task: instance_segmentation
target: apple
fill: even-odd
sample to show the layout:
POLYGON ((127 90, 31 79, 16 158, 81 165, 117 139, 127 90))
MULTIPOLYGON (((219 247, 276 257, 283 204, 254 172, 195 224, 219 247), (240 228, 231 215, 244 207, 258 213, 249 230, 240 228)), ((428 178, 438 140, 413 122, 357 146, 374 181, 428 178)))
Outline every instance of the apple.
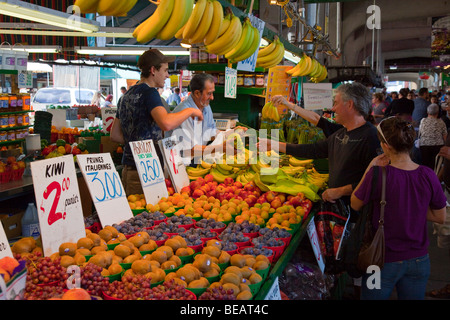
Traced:
POLYGON ((239 181, 235 181, 234 183, 234 187, 235 186, 238 188, 242 188, 243 186, 243 184, 239 181))
POLYGON ((191 195, 191 188, 188 186, 183 187, 180 191, 181 195, 183 193, 189 193, 187 194, 191 195))
POLYGON ((234 179, 230 177, 227 177, 225 178, 223 183, 226 185, 230 185, 234 184, 234 179))
POLYGON ((189 185, 191 190, 192 191, 193 191, 200 187, 201 186, 198 181, 198 178, 197 180, 191 181, 189 185))
POLYGON ((278 194, 278 192, 273 191, 269 191, 265 193, 266 200, 271 203, 278 194))
POLYGON ((173 186, 171 180, 166 178, 165 181, 166 186, 168 187, 172 187, 173 186))
POLYGON ((167 188, 169 195, 172 195, 176 192, 175 191, 173 187, 169 187, 167 188))
POLYGON ((244 190, 250 191, 254 191, 255 189, 255 184, 254 186, 253 182, 249 182, 245 184, 243 188, 244 188, 244 190))
POLYGON ((213 176, 211 175, 213 174, 206 174, 204 177, 205 182, 208 183, 213 182, 214 180, 213 176))
POLYGON ((261 203, 259 204, 265 203, 267 202, 266 198, 262 195, 257 198, 257 203, 261 203))
POLYGON ((206 182, 203 177, 199 177, 195 180, 197 180, 200 186, 203 186, 206 182))
POLYGON ((284 203, 286 200, 286 195, 283 193, 279 193, 277 196, 279 197, 282 203, 284 203))
POLYGON ((302 200, 299 196, 295 196, 291 198, 288 203, 296 208, 297 206, 301 206, 302 204, 302 200))
POLYGON ((282 204, 280 198, 276 196, 270 203, 271 205, 271 207, 277 209, 275 208, 281 207, 282 204))
POLYGON ((240 195, 243 199, 247 198, 249 194, 248 191, 246 191, 242 189, 241 190, 240 194, 239 192, 239 197, 240 195))
POLYGON ((250 194, 252 195, 249 195, 243 200, 248 203, 250 207, 254 206, 255 203, 256 205, 257 199, 254 195, 250 194))
POLYGON ((235 194, 234 196, 234 193, 225 193, 225 198, 226 200, 230 200, 230 199, 234 198, 235 194))
POLYGON ((205 194, 199 187, 198 189, 196 189, 193 191, 191 196, 196 199, 205 194))

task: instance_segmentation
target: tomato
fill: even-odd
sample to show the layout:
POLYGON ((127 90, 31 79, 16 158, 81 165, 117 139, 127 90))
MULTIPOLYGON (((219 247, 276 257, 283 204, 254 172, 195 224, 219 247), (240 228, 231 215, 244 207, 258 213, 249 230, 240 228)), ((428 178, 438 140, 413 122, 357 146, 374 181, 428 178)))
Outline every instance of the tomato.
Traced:
POLYGON ((66 154, 70 154, 72 150, 72 146, 69 144, 65 144, 65 152, 66 154))

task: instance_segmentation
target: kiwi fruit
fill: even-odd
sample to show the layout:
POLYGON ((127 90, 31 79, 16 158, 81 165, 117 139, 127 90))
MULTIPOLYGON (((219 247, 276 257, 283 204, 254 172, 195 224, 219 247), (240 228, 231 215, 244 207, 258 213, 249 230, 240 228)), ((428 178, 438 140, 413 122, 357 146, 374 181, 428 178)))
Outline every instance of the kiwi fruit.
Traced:
POLYGON ((224 251, 221 251, 221 253, 219 257, 218 258, 218 263, 222 264, 224 263, 228 263, 230 260, 231 256, 228 252, 224 251))
POLYGON ((256 272, 254 273, 249 277, 249 281, 253 284, 254 284, 258 283, 262 281, 262 277, 257 273, 256 272))
POLYGON ((105 226, 103 229, 109 230, 111 233, 113 238, 116 238, 117 237, 119 233, 117 229, 109 225, 105 226))
POLYGON ((240 279, 244 278, 243 277, 242 273, 241 268, 240 268, 236 266, 231 266, 227 267, 224 271, 224 273, 233 273, 239 276, 240 279))
POLYGON ((132 269, 130 269, 132 268, 125 270, 123 274, 123 277, 132 276, 136 276, 136 275, 132 269))
POLYGON ((82 237, 84 238, 80 238, 77 242, 77 248, 80 249, 86 249, 91 250, 94 246, 94 241, 91 239, 87 237, 82 237))
POLYGON ((188 252, 187 248, 178 248, 175 253, 176 256, 188 256, 189 254, 189 250, 188 252))
POLYGON ((158 276, 158 282, 164 280, 166 275, 165 271, 161 268, 155 268, 151 271, 157 274, 158 276))
POLYGON ((186 238, 181 237, 183 236, 177 235, 172 238, 173 239, 177 240, 180 244, 181 247, 187 247, 187 243, 185 239, 186 238))
POLYGON ((113 275, 121 273, 123 271, 123 267, 118 263, 112 263, 108 268, 107 270, 109 271, 110 275, 113 275))
POLYGON ((60 256, 68 255, 72 257, 75 255, 77 249, 77 245, 76 243, 66 242, 64 243, 62 243, 59 247, 59 252, 60 256))
POLYGON ((253 257, 249 257, 245 259, 245 265, 251 267, 253 266, 256 261, 257 260, 253 257))
POLYGON ((182 262, 178 255, 172 255, 174 256, 170 257, 168 261, 172 261, 176 263, 176 267, 179 267, 182 263, 182 262))
POLYGON ((220 249, 222 249, 222 245, 220 241, 215 239, 211 239, 206 242, 206 246, 215 246, 219 248, 220 249))
POLYGON ((172 270, 178 267, 177 266, 177 265, 175 261, 172 261, 168 260, 161 264, 161 268, 164 270, 172 270))
POLYGON ((268 262, 261 260, 260 261, 256 261, 254 265, 253 264, 253 269, 258 270, 263 270, 268 268, 269 266, 268 262))
POLYGON ((221 249, 215 246, 207 246, 202 249, 202 253, 207 254, 213 257, 219 258, 219 257, 221 254, 221 249))
POLYGON ((232 283, 226 283, 222 284, 223 289, 227 290, 225 291, 232 290, 234 295, 237 296, 239 294, 240 290, 238 286, 232 283))
POLYGON ((267 256, 260 254, 262 255, 257 255, 255 258, 256 261, 266 261, 269 265, 270 261, 267 256))
POLYGON ((206 272, 210 270, 212 261, 210 256, 206 254, 200 254, 195 257, 195 259, 192 265, 202 272, 206 272))
POLYGON ((70 266, 71 265, 76 265, 75 259, 71 256, 67 255, 62 255, 60 261, 61 266, 65 267, 66 268, 70 266))
POLYGON ((76 264, 77 265, 81 265, 86 262, 86 257, 83 255, 77 252, 73 258, 76 264))
POLYGON ((107 242, 113 238, 113 233, 109 230, 105 228, 102 228, 98 233, 98 234, 100 237, 102 239, 107 242))
POLYGON ((82 248, 76 250, 76 254, 80 254, 84 256, 91 255, 91 253, 90 249, 82 248))
POLYGON ((148 232, 144 231, 139 231, 141 232, 136 233, 136 236, 141 236, 146 240, 144 240, 145 242, 143 243, 148 243, 150 239, 150 234, 149 236, 148 232))
POLYGON ((122 245, 129 247, 132 251, 135 247, 134 244, 128 239, 126 240, 121 242, 121 246, 122 245))
POLYGON ((146 243, 145 238, 141 235, 134 235, 128 239, 134 246, 138 248, 144 244, 146 243))
POLYGON ((112 264, 117 263, 119 264, 123 262, 123 258, 114 254, 112 258, 112 264))
POLYGON ((245 257, 243 255, 239 254, 233 254, 230 259, 230 263, 232 266, 236 266, 240 268, 244 266, 245 264, 245 257))
POLYGON ((197 279, 197 274, 195 270, 193 269, 197 269, 189 265, 185 265, 176 271, 177 276, 183 280, 189 285, 190 282, 193 281, 197 279))
POLYGON ((132 248, 131 250, 128 246, 121 244, 120 244, 116 246, 113 251, 115 255, 116 255, 122 258, 126 258, 128 256, 132 253, 132 248))
POLYGON ((239 285, 241 281, 241 279, 237 274, 230 272, 228 273, 224 273, 221 278, 221 281, 223 284, 228 283, 232 283, 236 285, 236 286, 240 286, 239 285))
POLYGON ((132 263, 131 268, 136 274, 140 274, 142 275, 152 271, 152 266, 150 262, 150 261, 142 259, 138 259, 140 260, 136 260, 132 263))
POLYGON ((220 273, 217 269, 213 268, 210 268, 210 270, 206 272, 203 273, 204 277, 208 277, 206 278, 218 276, 220 273))
MULTIPOLYGON (((178 284, 184 286, 186 289, 187 287, 187 283, 183 280, 177 277, 173 278, 173 279, 176 284, 178 284)), ((166 278, 167 280, 167 275, 166 278)))
POLYGON ((178 251, 176 250, 182 247, 181 243, 176 239, 174 238, 170 238, 165 241, 164 245, 167 246, 171 247, 173 252, 174 252, 178 251))
POLYGON ((157 248, 156 250, 158 251, 158 250, 162 251, 166 253, 168 260, 174 253, 173 249, 169 246, 164 245, 162 246, 157 248))
POLYGON ((133 263, 134 261, 139 259, 139 257, 135 255, 130 255, 128 256, 123 259, 123 263, 133 263))
POLYGON ((190 282, 188 288, 205 288, 210 285, 209 284, 209 283, 206 279, 206 283, 201 279, 197 279, 199 280, 194 280, 190 282))
POLYGON ((118 238, 120 242, 126 241, 127 240, 126 236, 122 233, 119 233, 117 237, 117 240, 118 238))
POLYGON ((152 245, 147 243, 145 243, 138 248, 140 252, 141 251, 152 251, 153 249, 152 245))
POLYGON ((101 243, 101 239, 99 235, 95 233, 90 233, 86 235, 86 237, 91 239, 94 243, 94 247, 97 246, 99 246, 101 243))
POLYGON ((237 293, 236 300, 250 300, 252 299, 252 295, 251 291, 245 290, 243 291, 241 291, 238 295, 237 293))
POLYGON ((243 277, 245 278, 249 278, 252 274, 256 272, 255 270, 248 266, 245 266, 240 269, 243 277))
POLYGON ((155 260, 161 264, 167 261, 168 259, 168 257, 165 250, 158 250, 158 249, 151 253, 151 259, 154 260, 155 260))
POLYGON ((117 244, 121 242, 118 238, 113 238, 107 242, 108 245, 115 244, 117 244))
POLYGON ((240 292, 245 291, 251 291, 250 286, 249 288, 248 284, 244 283, 240 283, 239 286, 240 292))

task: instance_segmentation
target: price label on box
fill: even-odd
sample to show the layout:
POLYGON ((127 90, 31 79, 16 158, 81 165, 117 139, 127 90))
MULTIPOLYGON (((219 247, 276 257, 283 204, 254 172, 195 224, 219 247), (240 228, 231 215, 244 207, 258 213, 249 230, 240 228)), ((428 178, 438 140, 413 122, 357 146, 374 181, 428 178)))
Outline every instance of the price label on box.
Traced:
POLYGON ((123 221, 132 218, 133 214, 127 200, 127 196, 123 187, 122 182, 112 160, 110 153, 99 153, 95 154, 83 154, 77 155, 77 161, 87 185, 101 223, 103 227, 109 225, 118 224, 123 221))
POLYGON ((175 192, 180 193, 182 188, 189 185, 190 181, 182 158, 180 153, 180 149, 175 136, 172 136, 158 141, 161 150, 164 158, 164 162, 167 169, 171 178, 172 183, 174 186, 175 192))
POLYGON ((236 98, 237 84, 237 70, 232 68, 225 67, 225 88, 224 97, 227 98, 236 98))
POLYGON ((279 281, 278 277, 276 277, 264 300, 281 300, 281 294, 279 285, 279 281))
POLYGON ((82 208, 75 167, 72 154, 59 157, 31 162, 30 164, 38 214, 44 255, 49 256, 54 253, 58 252, 60 244, 66 242, 75 242, 80 238, 85 236, 85 228, 82 208))
POLYGON ((319 267, 323 274, 325 266, 324 262, 324 258, 322 255, 321 251, 317 234, 316 227, 314 221, 314 217, 312 217, 311 221, 308 223, 307 228, 307 233, 317 262, 319 267))
POLYGON ((2 225, 2 228, 0 228, 0 259, 4 257, 13 257, 13 255, 4 229, 2 225))
POLYGON ((160 161, 157 154, 152 140, 144 140, 142 141, 131 141, 130 146, 136 165, 136 166, 145 197, 147 203, 157 204, 162 197, 168 197, 168 191, 165 182, 164 172, 163 172, 160 161))
POLYGON ((116 116, 117 111, 117 107, 103 107, 101 109, 102 127, 102 131, 105 133, 110 133, 112 125, 116 116))

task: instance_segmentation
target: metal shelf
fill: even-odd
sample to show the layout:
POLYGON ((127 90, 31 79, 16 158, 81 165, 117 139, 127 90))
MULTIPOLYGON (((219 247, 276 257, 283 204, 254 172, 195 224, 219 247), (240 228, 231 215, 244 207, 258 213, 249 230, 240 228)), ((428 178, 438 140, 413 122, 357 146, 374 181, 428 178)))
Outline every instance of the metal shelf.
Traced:
POLYGON ((25 129, 33 126, 31 125, 27 125, 25 126, 16 126, 12 127, 0 128, 0 131, 7 131, 12 130, 25 129))

